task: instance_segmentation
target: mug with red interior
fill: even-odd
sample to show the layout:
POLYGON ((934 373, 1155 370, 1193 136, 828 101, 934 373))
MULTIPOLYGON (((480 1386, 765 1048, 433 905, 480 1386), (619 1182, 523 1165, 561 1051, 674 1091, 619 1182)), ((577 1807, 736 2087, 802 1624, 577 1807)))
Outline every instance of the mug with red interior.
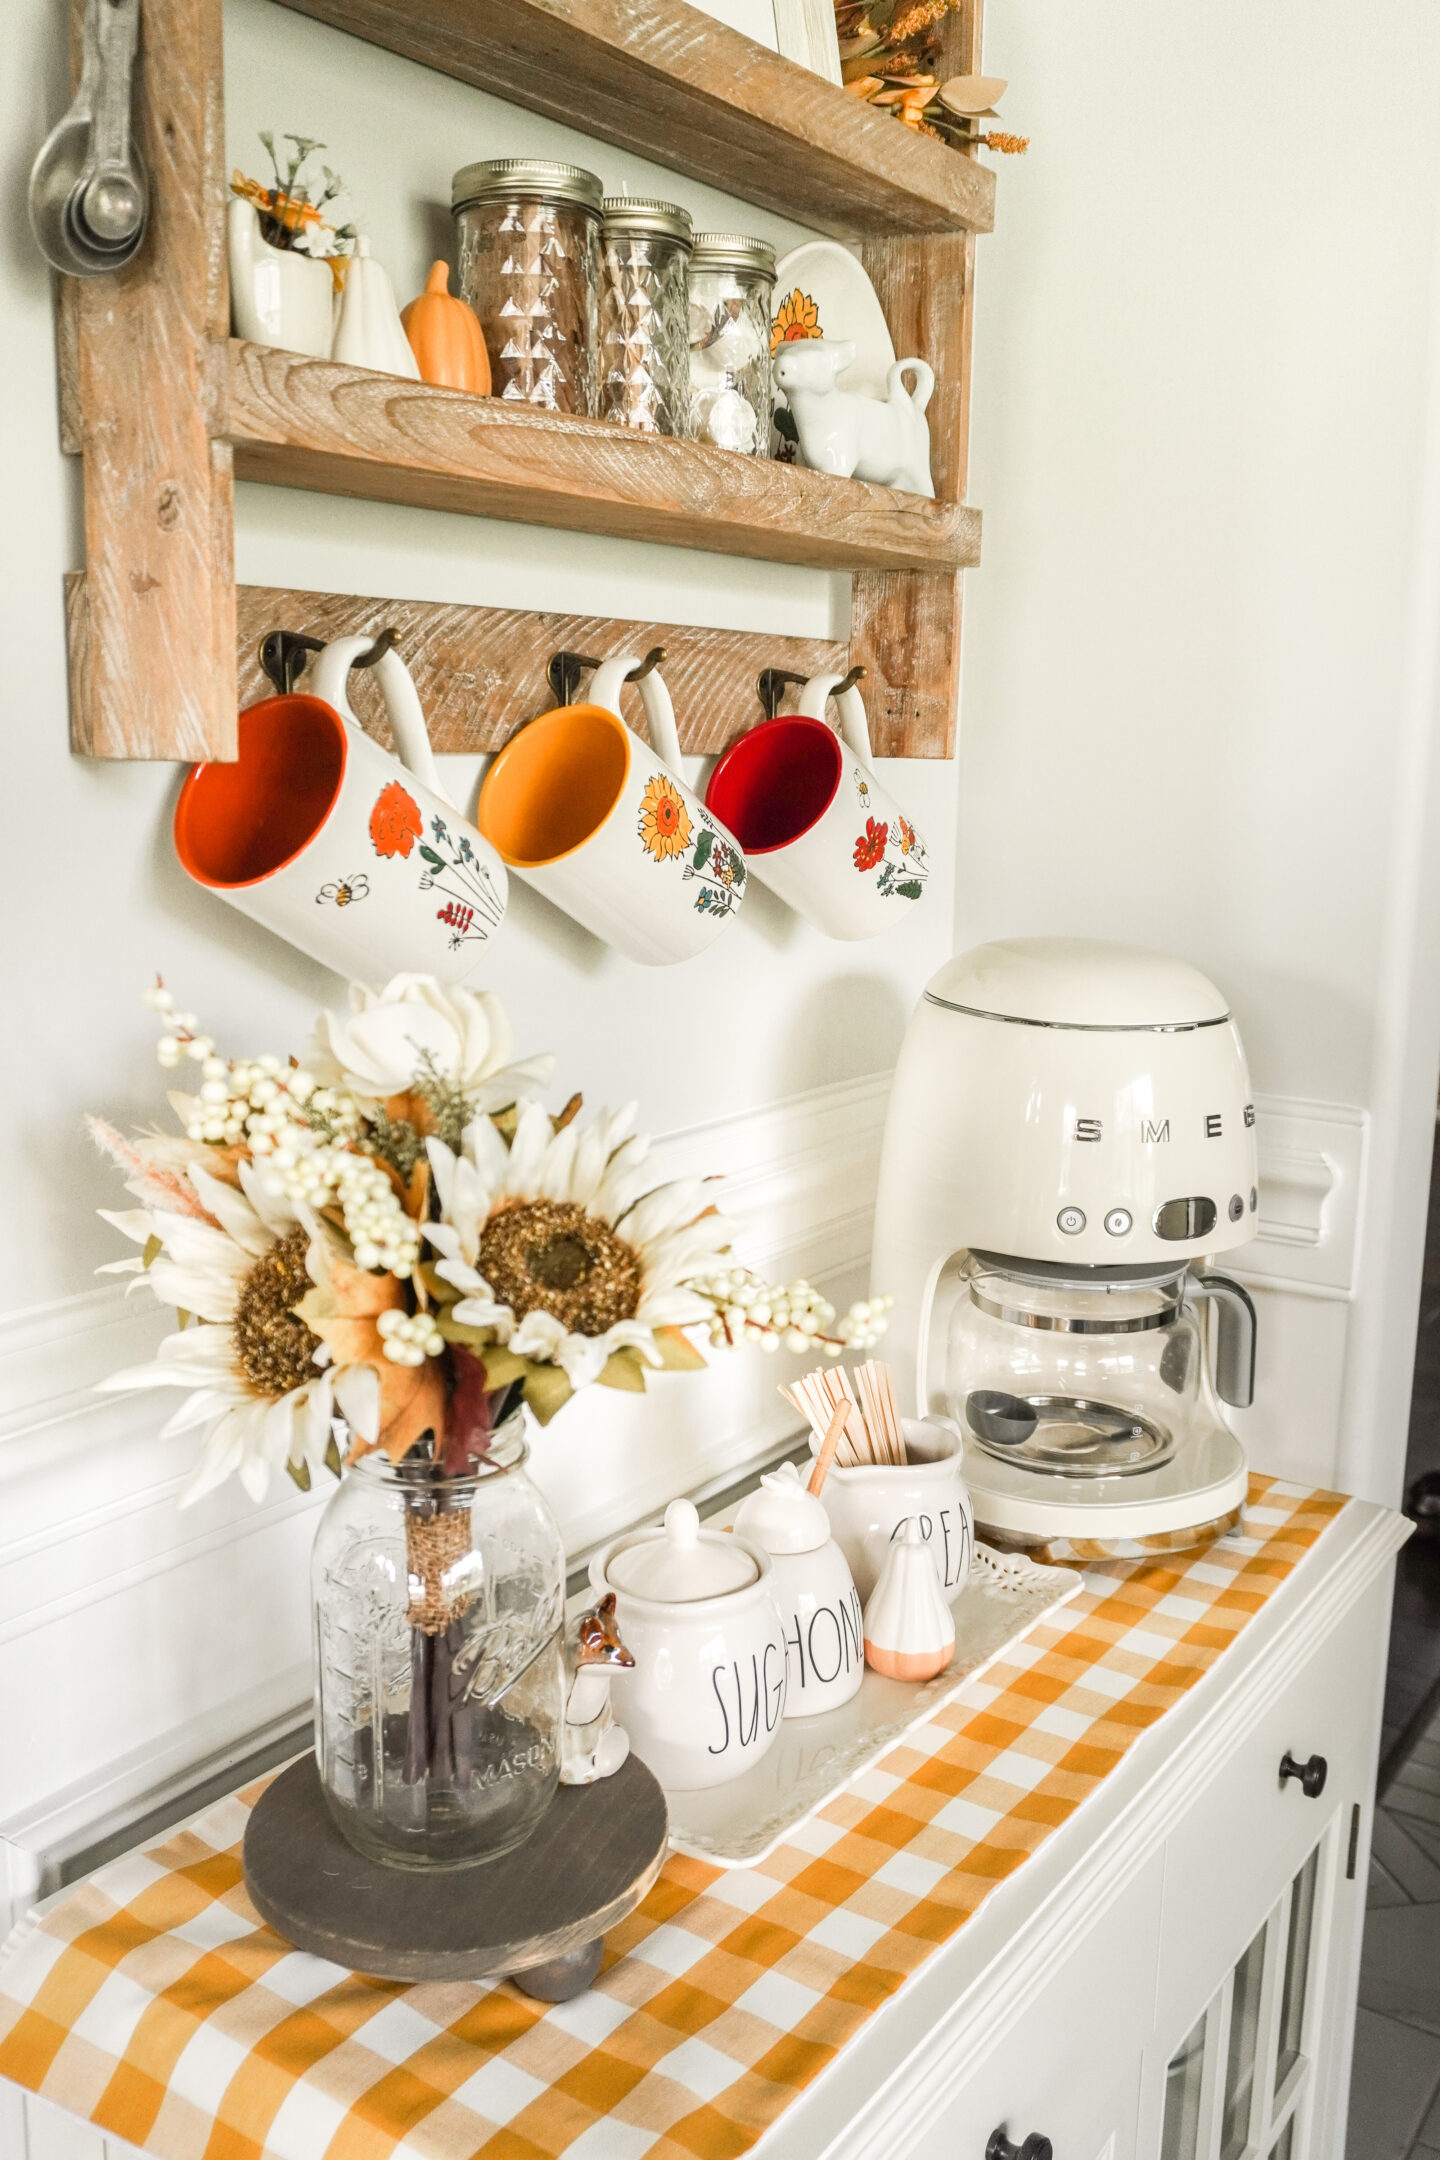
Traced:
POLYGON ((766 719, 729 747, 716 762, 706 790, 706 806, 737 836, 755 876, 815 927, 839 939, 864 939, 892 927, 921 898, 929 872, 927 852, 918 832, 877 780, 872 767, 866 712, 858 690, 839 675, 824 673, 805 683, 797 712, 766 719), (829 697, 836 692, 839 733, 824 718, 829 697))
POLYGON ((369 635, 339 639, 319 653, 310 693, 272 697, 240 713, 237 761, 196 765, 183 783, 174 818, 174 840, 181 865, 195 881, 336 972, 378 987, 400 972, 425 972, 448 984, 470 975, 506 913, 507 873, 496 851, 454 807, 441 787, 418 695, 401 658, 388 649, 374 665, 400 758, 395 759, 362 731, 345 697, 349 668, 376 642, 369 635))

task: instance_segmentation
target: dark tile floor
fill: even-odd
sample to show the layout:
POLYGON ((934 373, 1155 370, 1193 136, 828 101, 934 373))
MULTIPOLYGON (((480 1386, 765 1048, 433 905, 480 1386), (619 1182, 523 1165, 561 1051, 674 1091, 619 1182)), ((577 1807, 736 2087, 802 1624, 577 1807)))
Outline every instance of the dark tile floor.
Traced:
POLYGON ((1440 1713, 1439 1709, 1376 1811, 1352 2078, 1347 2160, 1440 2160, 1440 1713))
MULTIPOLYGON (((1375 1818, 1345 2160, 1440 2160, 1440 1543, 1417 1532, 1399 1555, 1381 1744, 1380 1799, 1375 1818)), ((1406 1469, 1406 1490, 1424 1472, 1440 1469, 1440 1155, 1438 1150, 1432 1176, 1406 1469)))

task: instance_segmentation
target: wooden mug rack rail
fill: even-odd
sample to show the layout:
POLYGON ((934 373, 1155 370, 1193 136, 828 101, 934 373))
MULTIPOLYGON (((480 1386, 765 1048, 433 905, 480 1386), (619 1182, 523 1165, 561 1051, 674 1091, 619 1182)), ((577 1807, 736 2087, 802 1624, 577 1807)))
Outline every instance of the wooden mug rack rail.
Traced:
MULTIPOLYGON (((247 344, 229 337, 220 0, 146 0, 136 117, 152 183, 151 234, 132 266, 108 279, 59 281, 62 441, 84 458, 86 571, 68 586, 73 748, 101 758, 233 758, 237 706, 262 689, 254 647, 276 622, 321 634, 394 622, 443 750, 487 749, 550 700, 543 665, 558 644, 599 652, 663 641, 687 750, 714 750, 749 717, 759 668, 866 665, 873 737, 881 755, 947 756, 953 746, 962 569, 979 561, 979 514, 965 504, 974 236, 993 222, 994 175, 974 160, 900 125, 678 0, 305 0, 281 4, 859 244, 899 351, 929 359, 938 379, 930 413, 935 500, 247 344), (853 573, 851 634, 846 642, 234 587, 233 484, 235 477, 853 573)), ((979 69, 979 0, 945 23, 947 73, 979 69)))

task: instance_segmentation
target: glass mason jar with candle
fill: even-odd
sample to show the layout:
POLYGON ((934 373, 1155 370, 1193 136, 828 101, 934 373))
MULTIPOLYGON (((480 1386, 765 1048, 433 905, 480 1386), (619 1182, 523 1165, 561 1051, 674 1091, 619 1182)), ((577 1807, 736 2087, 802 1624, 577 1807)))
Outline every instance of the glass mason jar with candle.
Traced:
POLYGON ((312 1555, 316 1754, 327 1804, 347 1840, 371 1859, 415 1868, 460 1866, 495 1857, 521 1843, 549 1806, 558 1785, 563 1697, 564 1551, 558 1527, 544 1498, 526 1476, 523 1412, 500 1427, 471 1475, 445 1476, 430 1462, 367 1456, 346 1471, 321 1520, 312 1555))
POLYGON ((491 367, 493 395, 592 418, 599 412, 599 331, 601 183, 593 173, 562 162, 538 158, 503 158, 472 164, 455 173, 452 183, 452 211, 458 232, 458 273, 461 292, 481 323, 491 367))
POLYGON ((683 438, 690 432, 687 272, 691 254, 691 220, 682 208, 653 198, 605 198, 602 239, 603 277, 601 304, 601 417, 635 429, 683 438))
POLYGON ((771 311, 776 265, 773 246, 756 237, 727 233, 703 233, 695 236, 689 271, 689 351, 692 437, 696 440, 760 456, 769 456, 771 421, 771 311))

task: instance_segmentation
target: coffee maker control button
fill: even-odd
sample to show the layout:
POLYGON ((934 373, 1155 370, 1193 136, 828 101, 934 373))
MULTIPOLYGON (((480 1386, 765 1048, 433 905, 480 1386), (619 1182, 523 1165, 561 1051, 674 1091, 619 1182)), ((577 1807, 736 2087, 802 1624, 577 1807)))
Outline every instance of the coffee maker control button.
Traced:
POLYGON ((1241 1195, 1236 1194, 1231 1197, 1228 1208, 1229 1219, 1233 1222, 1239 1222, 1242 1218, 1245 1211, 1244 1201, 1241 1195))
POLYGON ((1217 1219, 1217 1205, 1207 1196, 1192 1196, 1166 1202, 1156 1209, 1152 1219, 1152 1228, 1156 1236, 1167 1241, 1183 1241, 1207 1236, 1214 1230, 1217 1219))
POLYGON ((1078 1235, 1085 1229, 1087 1219, 1083 1211, 1077 1207, 1068 1206, 1061 1209, 1057 1217, 1057 1223, 1061 1232, 1068 1236, 1078 1235))
POLYGON ((1112 1236, 1125 1236, 1133 1227, 1133 1219, 1129 1211, 1123 1208, 1115 1208, 1106 1214, 1104 1221, 1104 1229, 1112 1236))

